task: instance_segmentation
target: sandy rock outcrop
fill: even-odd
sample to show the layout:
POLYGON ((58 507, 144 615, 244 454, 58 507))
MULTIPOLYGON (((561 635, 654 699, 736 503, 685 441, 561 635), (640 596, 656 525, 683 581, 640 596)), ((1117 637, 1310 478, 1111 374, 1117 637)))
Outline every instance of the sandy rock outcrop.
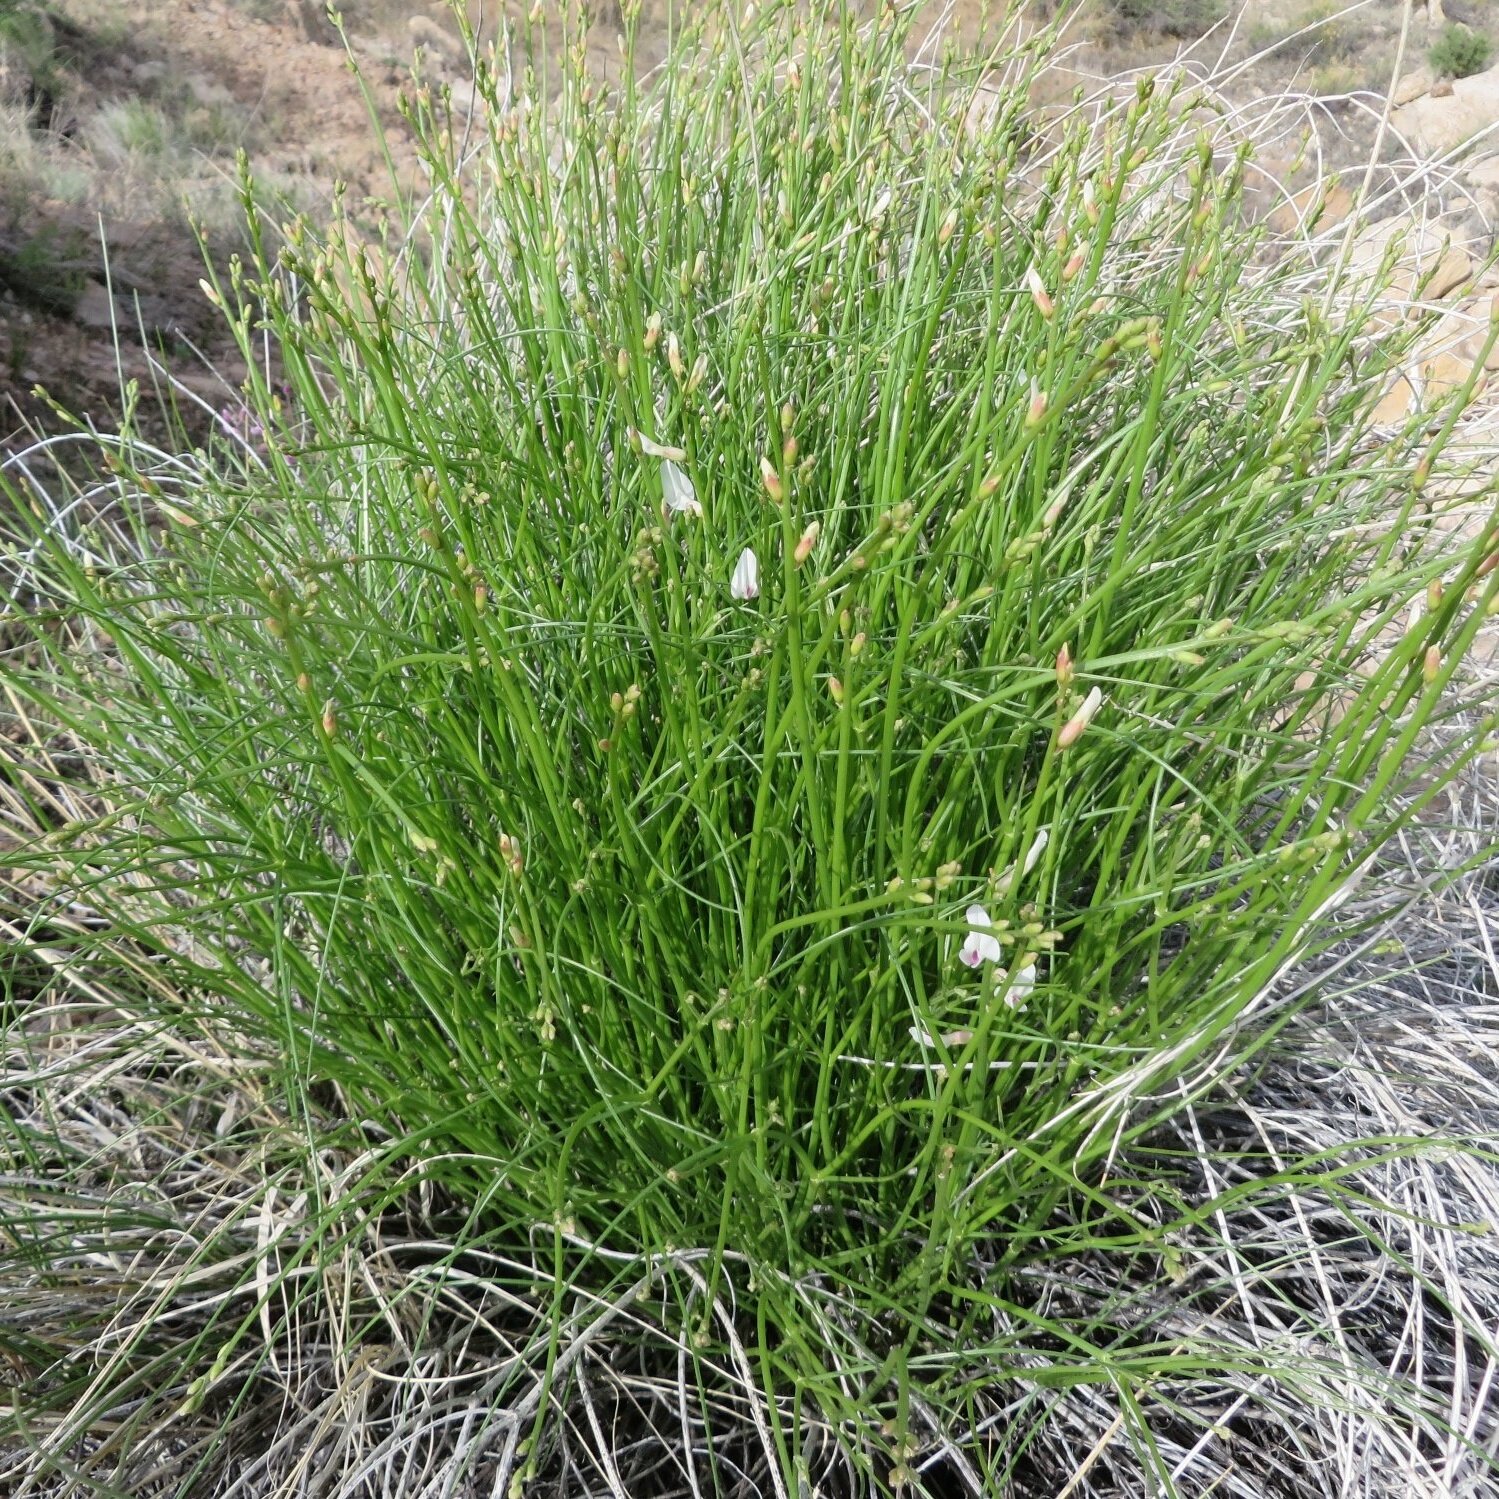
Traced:
POLYGON ((1476 138, 1482 137, 1499 139, 1499 65, 1473 76, 1453 81, 1450 92, 1443 97, 1430 91, 1397 108, 1390 122, 1419 152, 1428 157, 1444 156, 1476 138))

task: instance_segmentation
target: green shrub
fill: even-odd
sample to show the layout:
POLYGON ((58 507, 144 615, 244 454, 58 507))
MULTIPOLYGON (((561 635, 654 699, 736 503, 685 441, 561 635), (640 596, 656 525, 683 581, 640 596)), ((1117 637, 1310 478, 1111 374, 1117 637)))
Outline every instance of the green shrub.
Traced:
POLYGON ((44 224, 34 224, 30 233, 12 233, 8 226, 0 225, 0 285, 23 305, 61 316, 70 316, 84 287, 93 262, 87 244, 77 230, 63 230, 44 224))
POLYGON ((53 23, 46 7, 37 0, 0 0, 0 58, 9 53, 29 75, 42 82, 50 81, 55 67, 55 39, 53 23))
POLYGON ((1266 53, 1273 60, 1285 63, 1308 61, 1322 66, 1346 60, 1358 49, 1361 38, 1356 16, 1351 16, 1334 0, 1321 0, 1305 11, 1278 22, 1258 21, 1248 29, 1248 41, 1253 51, 1266 53))
POLYGON ((1202 36, 1224 16, 1226 8, 1222 0, 1102 0, 1104 12, 1120 31, 1144 31, 1172 37, 1195 38, 1202 36))
POLYGON ((1462 24, 1451 24, 1445 28, 1429 51, 1429 62, 1436 75, 1453 78, 1464 78, 1484 70, 1489 64, 1493 50, 1492 41, 1485 33, 1477 32, 1462 24))
MULTIPOLYGON (((296 225, 282 264, 263 256, 217 290, 246 356, 252 416, 215 452, 161 463, 127 439, 110 447, 111 503, 84 514, 17 504, 30 536, 15 583, 33 606, 9 691, 89 765, 100 814, 8 855, 128 938, 147 1028, 259 1050, 267 1095, 339 1108, 341 1186, 295 1212, 376 1215, 419 1182, 468 1215, 488 1254, 545 1260, 540 1337, 498 1331, 535 1466, 560 1438, 546 1397, 577 1309, 611 1297, 670 1328, 707 1421, 723 1367, 761 1391, 789 1482, 826 1432, 875 1484, 1024 1364, 1040 1382, 1097 1381, 1139 1402, 1159 1375, 1190 1379, 1204 1353, 1110 1321, 1052 1323, 1045 1288, 1082 1251, 1165 1252, 1174 1168, 1127 1168, 1130 1147, 1256 1041, 1253 1017, 1286 962, 1331 940, 1328 914, 1400 824, 1393 792, 1437 796, 1453 764, 1410 761, 1499 585, 1425 524, 1426 418, 1371 441, 1368 415, 1414 333, 1381 334, 1307 296, 1307 264, 1259 265, 1239 204, 1241 162, 1183 134, 1181 100, 1144 87, 1103 126, 1077 120, 1034 183, 1024 76, 970 141, 960 77, 907 68, 910 17, 858 36, 847 13, 793 32, 791 3, 766 5, 741 50, 689 28, 652 82, 605 91, 567 51, 550 107, 491 102, 492 134, 461 176, 443 106, 415 105, 433 201, 394 257, 296 225)), ((190 1348, 111 1342, 108 1373, 16 1397, 74 1405, 66 1432, 166 1418, 255 1378, 264 1238, 241 1252, 232 1221, 215 1251, 249 1294, 213 1298, 190 1348)), ((349 1336, 415 1347, 423 1329, 376 1298, 349 1336)), ((998 1485, 1030 1417, 1011 1416, 969 1454, 998 1485)))

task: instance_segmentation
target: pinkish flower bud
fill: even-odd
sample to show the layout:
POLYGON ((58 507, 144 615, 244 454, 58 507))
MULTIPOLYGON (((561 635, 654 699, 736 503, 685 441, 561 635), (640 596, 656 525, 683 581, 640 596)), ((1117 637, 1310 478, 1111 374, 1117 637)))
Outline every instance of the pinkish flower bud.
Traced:
POLYGON ((323 704, 321 723, 325 735, 331 738, 335 734, 337 726, 336 707, 334 700, 330 698, 323 704))
POLYGON ((1424 659, 1422 673, 1424 681, 1429 685, 1434 683, 1441 669, 1442 659, 1439 647, 1434 645, 1427 648, 1424 659))
POLYGON ((1066 750, 1079 740, 1102 702, 1102 691, 1096 686, 1091 689, 1084 702, 1058 733, 1057 742, 1057 750, 1066 750))
POLYGON ((835 703, 841 706, 845 699, 845 689, 840 679, 835 676, 829 676, 828 681, 829 691, 835 703))
POLYGON ((813 551, 820 533, 820 523, 814 520, 808 524, 797 543, 793 555, 794 565, 799 568, 804 564, 813 551))
POLYGON ((1025 276, 1026 284, 1036 308, 1044 319, 1049 321, 1055 314, 1055 305, 1036 269, 1032 266, 1027 269, 1025 276))
POLYGON ((1075 674, 1073 659, 1071 655, 1069 645, 1065 642, 1057 653, 1056 662, 1056 676, 1059 686, 1064 689, 1071 685, 1075 674))
POLYGON ((684 379, 685 368, 682 358, 678 339, 676 333, 669 333, 667 341, 667 361, 673 376, 680 382, 684 379))
POLYGON ((762 480, 767 493, 772 502, 779 504, 784 500, 784 485, 775 466, 767 455, 762 455, 759 461, 762 480))
POLYGON ((1047 393, 1033 379, 1029 404, 1025 421, 1026 427, 1036 427, 1044 418, 1048 408, 1048 400, 1047 393))

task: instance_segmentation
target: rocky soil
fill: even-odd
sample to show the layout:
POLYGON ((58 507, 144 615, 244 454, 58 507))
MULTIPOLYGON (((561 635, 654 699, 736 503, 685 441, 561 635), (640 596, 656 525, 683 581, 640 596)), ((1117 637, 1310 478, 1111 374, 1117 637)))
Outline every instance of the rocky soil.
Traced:
MULTIPOLYGON (((47 0, 45 48, 30 57, 0 30, 0 438, 24 442, 26 430, 53 420, 33 389, 40 383, 65 407, 106 424, 118 405, 121 376, 159 387, 168 379, 180 382, 192 426, 193 395, 216 407, 236 380, 235 359, 199 286, 205 250, 220 263, 243 244, 235 153, 246 150, 265 196, 291 211, 326 212, 335 182, 346 183, 351 205, 386 189, 390 178, 371 126, 370 103, 403 162, 404 128, 395 108, 399 86, 408 81, 413 43, 403 24, 353 37, 370 100, 351 71, 344 46, 313 5, 284 0, 47 0)), ((456 34, 429 21, 429 32, 458 54, 456 34)))

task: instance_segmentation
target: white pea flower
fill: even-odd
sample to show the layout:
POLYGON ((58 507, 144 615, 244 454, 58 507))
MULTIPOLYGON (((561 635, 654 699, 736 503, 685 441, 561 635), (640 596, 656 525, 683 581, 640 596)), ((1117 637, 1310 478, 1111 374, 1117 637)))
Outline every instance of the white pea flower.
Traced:
POLYGON ((687 455, 684 449, 657 443, 644 433, 636 431, 642 453, 647 456, 670 461, 682 462, 686 460, 687 455))
POLYGON ((965 1029, 953 1030, 935 1038, 922 1027, 913 1025, 909 1028, 912 1039, 924 1049, 934 1049, 940 1038, 940 1043, 949 1049, 965 1046, 973 1039, 973 1031, 965 1029))
MULTIPOLYGON (((1020 871, 1021 876, 1029 875, 1036 866, 1049 842, 1049 830, 1043 827, 1036 834, 1025 856, 1020 871)), ((1012 864, 999 879, 995 887, 998 894, 1002 896, 1009 894, 1016 877, 1016 871, 1012 864)))
POLYGON ((967 908, 965 918, 970 928, 959 954, 959 958, 966 966, 977 968, 988 962, 999 962, 1002 956, 1002 949, 998 939, 991 934, 992 923, 985 908, 977 903, 967 908))
POLYGON ((1025 857, 1022 868, 1022 875, 1027 875, 1032 872, 1049 842, 1049 830, 1043 827, 1037 833, 1025 857))
POLYGON ((1004 997, 1006 1004, 1013 1008, 1018 1008, 1023 1004, 1036 987, 1038 976, 1036 964, 1032 962, 1017 970, 1010 977, 1009 985, 1004 997))
POLYGON ((740 601, 747 601, 758 598, 760 591, 758 563, 755 551, 746 547, 739 556, 732 575, 730 589, 733 598, 740 601))
POLYGON ((661 470, 665 509, 672 514, 688 514, 702 517, 703 509, 688 475, 671 460, 663 460, 661 470))

